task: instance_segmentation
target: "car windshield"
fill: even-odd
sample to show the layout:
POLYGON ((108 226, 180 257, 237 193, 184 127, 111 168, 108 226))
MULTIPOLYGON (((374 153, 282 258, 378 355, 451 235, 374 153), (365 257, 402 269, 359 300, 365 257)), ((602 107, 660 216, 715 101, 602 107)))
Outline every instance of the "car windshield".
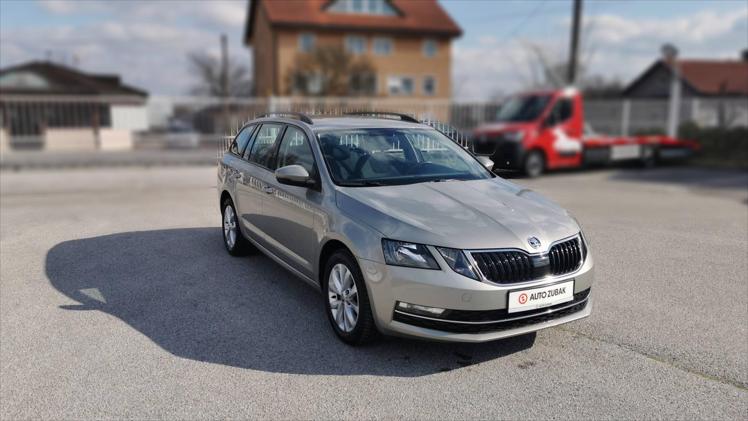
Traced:
POLYGON ((508 100, 500 109, 497 114, 497 121, 516 122, 525 122, 532 121, 538 118, 546 107, 550 100, 550 95, 527 95, 514 97, 508 100))
POLYGON ((334 182, 342 186, 370 186, 404 184, 438 181, 487 179, 494 176, 464 149, 436 130, 428 129, 371 128, 323 131, 318 133, 320 146, 334 182))

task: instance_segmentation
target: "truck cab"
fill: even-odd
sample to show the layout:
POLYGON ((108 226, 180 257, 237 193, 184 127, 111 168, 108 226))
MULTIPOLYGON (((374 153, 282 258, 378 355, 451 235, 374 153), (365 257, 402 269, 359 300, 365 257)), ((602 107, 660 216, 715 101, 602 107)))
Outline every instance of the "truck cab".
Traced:
POLYGON ((519 170, 532 178, 547 170, 566 168, 578 168, 586 164, 607 164, 619 161, 637 161, 646 166, 652 166, 656 161, 687 159, 700 149, 697 143, 662 135, 636 136, 610 136, 594 132, 584 121, 583 98, 580 92, 572 87, 560 90, 528 92, 512 97, 499 109, 494 122, 480 126, 471 135, 470 148, 474 154, 490 157, 495 164, 493 170, 519 170))
POLYGON ((495 163, 495 169, 523 170, 528 176, 537 176, 545 170, 580 166, 582 162, 583 150, 584 120, 582 97, 576 89, 570 88, 564 90, 527 92, 510 98, 497 113, 495 122, 478 127, 473 133, 471 147, 474 154, 490 156, 495 163))

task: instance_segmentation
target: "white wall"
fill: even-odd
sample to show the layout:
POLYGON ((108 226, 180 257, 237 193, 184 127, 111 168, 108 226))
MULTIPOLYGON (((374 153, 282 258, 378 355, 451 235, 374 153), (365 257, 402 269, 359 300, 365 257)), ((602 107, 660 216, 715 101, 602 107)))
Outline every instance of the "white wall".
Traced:
POLYGON ((112 105, 111 109, 112 129, 137 131, 138 130, 147 130, 149 126, 147 111, 145 105, 112 105))

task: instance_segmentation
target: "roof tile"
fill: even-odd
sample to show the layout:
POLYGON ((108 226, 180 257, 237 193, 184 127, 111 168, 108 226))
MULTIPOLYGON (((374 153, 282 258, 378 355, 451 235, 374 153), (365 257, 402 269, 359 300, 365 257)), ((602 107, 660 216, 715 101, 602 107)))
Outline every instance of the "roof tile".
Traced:
MULTIPOLYGON (((443 9, 436 0, 391 0, 391 4, 402 14, 395 16, 338 13, 326 11, 326 6, 330 5, 330 0, 256 0, 250 3, 261 3, 260 7, 265 7, 271 25, 281 25, 303 27, 313 27, 343 29, 422 33, 427 34, 455 37, 462 35, 462 30, 443 9)), ((249 27, 252 23, 252 14, 258 5, 251 4, 248 20, 247 42, 251 41, 251 31, 249 27)))

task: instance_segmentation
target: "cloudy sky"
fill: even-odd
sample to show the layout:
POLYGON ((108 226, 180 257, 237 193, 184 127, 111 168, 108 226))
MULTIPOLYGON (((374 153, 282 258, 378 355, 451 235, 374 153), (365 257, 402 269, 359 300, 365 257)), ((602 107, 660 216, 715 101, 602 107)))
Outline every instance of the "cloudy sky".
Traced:
MULTIPOLYGON (((72 63, 75 57, 79 66, 86 71, 120 73, 127 83, 147 89, 153 94, 182 95, 189 91, 193 81, 186 58, 188 53, 198 51, 218 54, 220 32, 229 35, 231 57, 247 66, 251 66, 250 51, 241 43, 247 0, 157 0, 153 1, 57 0, 0 0, 0 66, 4 67, 31 59, 43 59, 50 54, 53 60, 72 63)), ((740 50, 748 48, 748 2, 741 0, 587 1, 584 6, 582 59, 589 73, 627 82, 655 59, 663 42, 677 44, 684 58, 737 58, 740 50)), ((463 99, 481 99, 499 93, 510 93, 521 89, 531 81, 531 64, 535 62, 533 50, 541 50, 550 62, 562 60, 567 56, 571 7, 570 0, 507 1, 499 0, 441 0, 442 4, 464 30, 464 36, 453 44, 453 93, 463 99)))

